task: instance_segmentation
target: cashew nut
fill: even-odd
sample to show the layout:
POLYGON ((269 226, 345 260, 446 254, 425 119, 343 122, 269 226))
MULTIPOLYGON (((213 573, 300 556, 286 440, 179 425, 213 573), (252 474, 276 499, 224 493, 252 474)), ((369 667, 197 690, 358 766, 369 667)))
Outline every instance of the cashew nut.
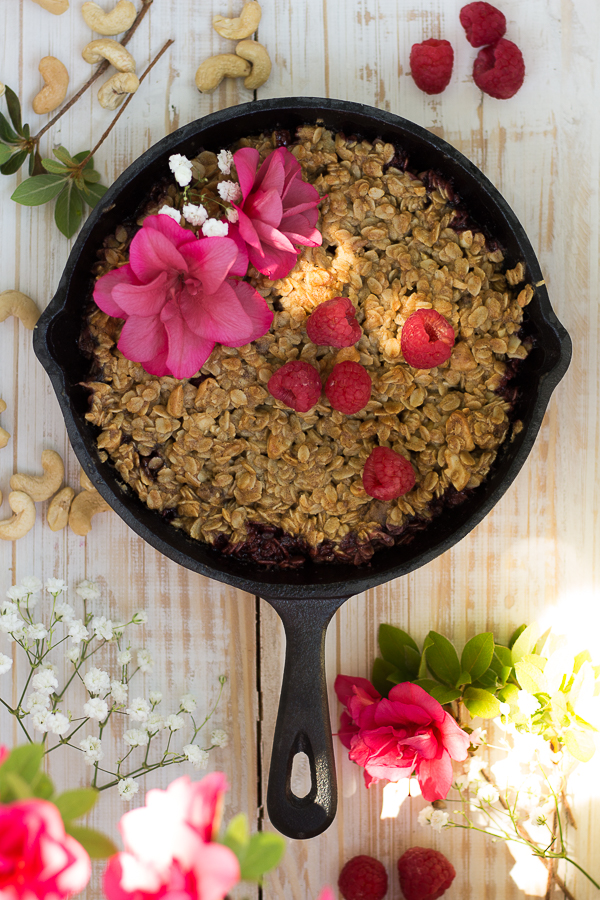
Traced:
POLYGON ((47 519, 49 526, 52 531, 58 531, 63 529, 68 523, 69 513, 71 505, 75 492, 72 487, 66 486, 54 496, 49 505, 47 512, 47 519))
POLYGON ((56 15, 62 15, 69 7, 69 0, 34 0, 34 2, 53 14, 56 15))
POLYGON ((4 95, 6 88, 5 84, 1 82, 0 83, 0 96, 4 95))
POLYGON ((32 331, 35 326, 41 314, 33 300, 26 295, 16 290, 8 290, 0 293, 0 323, 12 315, 20 319, 24 326, 32 331))
POLYGON ((221 54, 209 58, 200 65, 196 72, 195 79, 196 87, 200 92, 209 93, 216 89, 224 77, 236 78, 251 75, 251 65, 236 54, 221 54))
POLYGON ((97 490, 89 478, 86 472, 81 467, 80 472, 80 485, 82 489, 92 492, 97 490))
POLYGON ((266 82, 271 72, 271 60, 265 47, 256 41, 248 40, 243 40, 238 43, 235 49, 235 53, 240 57, 249 61, 252 65, 252 70, 249 76, 244 80, 244 86, 251 91, 256 89, 266 82))
POLYGON ((233 40, 240 40, 248 37, 256 31, 261 18, 261 6, 256 0, 252 0, 245 4, 239 17, 237 18, 228 18, 218 15, 213 17, 213 26, 219 35, 225 38, 233 40))
MULTIPOLYGON (((7 444, 10 438, 10 434, 6 430, 0 426, 0 449, 4 448, 7 444)), ((5 401, 0 398, 0 413, 4 412, 7 407, 5 401)), ((1 502, 1 493, 0 495, 0 504, 1 502)))
POLYGON ((110 509, 110 507, 97 491, 84 490, 76 496, 72 502, 68 520, 69 525, 72 531, 79 536, 83 536, 87 535, 91 528, 91 519, 96 514, 110 509))
POLYGON ((62 459, 56 451, 48 449, 42 452, 41 463, 45 474, 41 476, 32 476, 24 474, 14 474, 10 480, 11 488, 15 491, 21 491, 26 493, 36 502, 47 500, 59 489, 64 477, 64 467, 62 459))
POLYGON ((14 541, 28 533, 34 525, 36 516, 35 504, 29 495, 21 491, 12 491, 7 498, 11 509, 16 514, 9 519, 0 522, 0 540, 14 541))
POLYGON ((127 31, 131 26, 136 17, 136 8, 130 0, 120 0, 108 14, 97 4, 89 0, 83 4, 81 11, 85 22, 91 30, 102 35, 111 36, 127 31))
POLYGON ((106 109, 114 110, 119 106, 127 94, 131 94, 136 92, 139 86, 139 80, 133 72, 117 72, 98 90, 98 99, 101 106, 106 109))
POLYGON ((44 80, 45 84, 33 100, 33 109, 36 114, 42 115, 50 112, 57 108, 63 101, 67 92, 69 81, 68 71, 62 62, 54 57, 48 56, 41 59, 38 68, 44 80))
POLYGON ((101 62, 104 58, 120 72, 135 72, 136 64, 134 59, 127 49, 118 42, 108 38, 102 38, 89 42, 82 52, 83 59, 90 64, 95 64, 101 62))

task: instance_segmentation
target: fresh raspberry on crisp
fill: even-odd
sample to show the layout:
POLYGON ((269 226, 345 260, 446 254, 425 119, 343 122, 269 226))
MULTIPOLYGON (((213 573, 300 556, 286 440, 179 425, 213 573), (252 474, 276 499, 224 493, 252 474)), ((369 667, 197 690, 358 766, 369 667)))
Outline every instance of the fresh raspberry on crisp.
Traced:
POLYGON ((523 83, 525 72, 525 66, 522 54, 519 48, 512 42, 502 38, 493 46, 481 48, 475 60, 473 67, 473 78, 477 86, 485 93, 497 99, 509 99, 519 90, 523 83))
POLYGON ((380 446, 372 451, 365 463, 362 476, 364 489, 368 495, 380 500, 389 501, 405 494, 413 488, 416 482, 414 470, 410 462, 404 457, 389 448, 380 446))
POLYGON ((344 361, 335 365, 325 384, 325 394, 333 408, 347 415, 357 413, 366 406, 370 399, 372 387, 371 377, 363 366, 353 361, 344 361))
POLYGON ((402 329, 401 336, 401 349, 406 362, 413 367, 421 369, 431 368, 441 364, 450 358, 455 339, 454 330, 448 321, 439 313, 432 309, 418 309, 408 317, 402 329))
POLYGON ((346 297, 339 296, 325 301, 318 306, 307 319, 306 324, 307 335, 312 342, 317 345, 326 345, 341 348, 350 346, 356 343, 362 335, 362 330, 355 316, 355 309, 350 299, 346 297))
POLYGON ((434 900, 441 897, 450 886, 456 875, 455 869, 442 853, 433 849, 420 847, 411 847, 397 862, 401 890, 406 900, 434 900))
POLYGON ((434 94, 441 93, 449 84, 452 74, 454 55, 452 46, 448 41, 431 38, 421 43, 414 44, 411 49, 410 58, 411 74, 418 88, 428 94, 434 94))
POLYGON ((267 387, 272 396, 299 412, 306 412, 316 405, 321 397, 322 387, 319 372, 307 362, 299 360, 294 360, 285 364, 274 373, 269 380, 267 387))
POLYGON ((462 8, 459 15, 460 21, 465 30, 467 39, 473 48, 496 43, 506 32, 506 19, 503 13, 488 2, 472 2, 462 8))
POLYGON ((382 863, 372 857, 365 855, 359 855, 348 861, 343 867, 338 880, 338 886, 343 897, 347 900, 382 900, 387 891, 388 883, 387 873, 382 863))

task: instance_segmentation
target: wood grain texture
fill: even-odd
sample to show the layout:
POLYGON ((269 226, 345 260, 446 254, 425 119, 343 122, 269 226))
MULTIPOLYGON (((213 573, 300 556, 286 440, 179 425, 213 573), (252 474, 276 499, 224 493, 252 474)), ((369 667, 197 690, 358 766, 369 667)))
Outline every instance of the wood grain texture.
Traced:
MULTIPOLYGON (((460 0, 355 0, 265 0, 257 38, 269 49, 274 65, 270 80, 257 92, 258 98, 310 95, 354 100, 396 112, 440 134, 474 161, 502 192, 523 224, 537 252, 555 310, 574 340, 573 364, 553 397, 534 449, 513 486, 481 524, 456 547, 417 572, 349 600, 332 621, 327 638, 327 669, 330 686, 338 672, 368 676, 380 621, 400 625, 421 641, 431 627, 460 643, 486 628, 505 641, 515 626, 536 617, 580 635, 584 645, 598 630, 600 589, 598 521, 599 361, 598 299, 600 128, 597 114, 600 14, 596 0, 501 0, 508 23, 507 37, 523 48, 528 73, 522 90, 509 102, 482 96, 469 77, 475 52, 466 41, 458 20, 460 0), (408 63, 411 44, 429 37, 446 37, 455 48, 453 81, 442 96, 426 97, 412 83, 408 63)), ((142 640, 156 656, 156 667, 143 688, 163 687, 166 705, 191 688, 204 709, 214 695, 217 674, 226 673, 230 682, 215 722, 231 733, 230 746, 212 756, 211 767, 226 770, 231 786, 226 815, 245 809, 255 821, 261 816, 283 663, 283 630, 270 606, 259 603, 260 645, 256 646, 255 599, 182 570, 142 543, 112 512, 98 516, 87 540, 48 530, 42 503, 34 530, 15 545, 0 542, 0 592, 26 574, 65 577, 71 586, 84 577, 97 577, 103 586, 103 611, 116 617, 143 605, 151 615, 142 640), (256 721, 261 715, 260 759, 256 755, 256 721), (256 689, 256 660, 260 665, 260 698, 256 689)), ((416 825, 422 799, 405 800, 398 817, 381 820, 382 788, 364 789, 361 774, 338 744, 339 816, 327 833, 309 842, 290 842, 284 864, 267 881, 263 895, 270 900, 315 900, 323 884, 335 885, 342 862, 359 852, 380 858, 390 873, 390 900, 399 898, 394 861, 411 844, 433 844, 452 858, 459 874, 448 898, 511 900, 523 896, 509 875, 514 861, 505 847, 465 833, 434 835, 416 825)), ((224 82, 214 95, 200 96, 192 83, 196 66, 207 56, 234 48, 210 28, 213 14, 238 15, 240 0, 156 0, 129 46, 141 72, 168 37, 176 42, 149 76, 95 159, 105 183, 111 183, 141 152, 176 128, 211 111, 254 99, 239 82, 224 82)), ((0 324, 0 394, 9 406, 0 421, 13 437, 0 456, 1 519, 8 516, 8 479, 14 470, 37 472, 42 449, 52 446, 66 458, 68 484, 78 486, 78 470, 50 384, 31 351, 31 334, 12 319, 0 324)), ((0 4, 0 79, 15 89, 23 101, 25 120, 39 128, 30 103, 41 86, 37 66, 42 55, 55 55, 68 66, 72 92, 90 75, 80 50, 91 38, 74 1, 65 16, 54 17, 29 0, 0 4)), ((30 210, 9 201, 22 174, 0 179, 1 254, 0 289, 19 288, 45 307, 59 281, 71 245, 53 227, 51 207, 30 210)), ((96 85, 44 139, 43 156, 60 142, 74 153, 92 146, 111 118, 95 101, 96 85)), ((574 781, 578 833, 571 835, 578 859, 600 877, 594 844, 600 825, 596 770, 574 781)), ((117 796, 106 796, 92 823, 112 829, 123 806, 117 796)), ((596 892, 571 870, 566 881, 578 900, 592 898, 596 892)), ((56 757, 51 770, 59 783, 72 779, 72 759, 56 757)), ((0 740, 10 744, 18 738, 12 719, 0 712, 0 740)), ((1 694, 15 701, 19 671, 2 679, 1 694)), ((330 704, 335 724, 339 708, 330 687, 330 704)), ((100 896, 97 882, 87 893, 90 900, 100 896)), ((151 783, 166 785, 170 773, 151 783)))

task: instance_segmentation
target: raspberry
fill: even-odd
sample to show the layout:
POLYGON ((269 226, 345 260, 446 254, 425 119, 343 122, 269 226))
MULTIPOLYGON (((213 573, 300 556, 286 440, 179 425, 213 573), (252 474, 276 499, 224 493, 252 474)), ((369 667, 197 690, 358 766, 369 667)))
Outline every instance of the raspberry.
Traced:
POLYGON ((355 309, 349 298, 339 296, 323 302, 311 313, 306 322, 306 328, 309 339, 316 345, 327 345, 339 348, 350 346, 356 343, 362 335, 362 330, 355 317, 355 309))
POLYGON ((411 847, 397 862, 401 890, 406 900, 435 900, 443 895, 450 886, 455 877, 455 869, 442 853, 432 849, 420 847, 411 847))
POLYGON ((354 361, 344 361, 335 365, 325 384, 325 393, 332 407, 337 410, 347 415, 356 413, 365 407, 370 398, 372 387, 371 377, 364 367, 354 361))
POLYGON ((454 344, 454 331, 450 322, 433 309, 418 309, 410 315, 404 324, 400 338, 400 347, 407 363, 417 369, 430 369, 441 364, 451 357, 454 344))
POLYGON ((411 74, 418 88, 428 94, 435 94, 440 93, 448 86, 452 73, 454 55, 452 45, 447 40, 438 40, 433 38, 420 43, 414 44, 411 49, 410 58, 411 74))
POLYGON ((269 380, 267 387, 272 396, 299 412, 304 413, 311 409, 320 400, 322 389, 320 375, 314 367, 305 361, 294 360, 285 364, 274 373, 269 380))
POLYGON ((344 866, 337 881, 341 893, 345 900, 381 900, 387 892, 388 880, 386 871, 382 863, 372 857, 364 855, 360 855, 351 859, 344 866))
POLYGON ((374 449, 366 460, 362 475, 364 490, 371 496, 382 501, 389 501, 405 494, 413 488, 416 481, 414 471, 410 462, 404 457, 389 448, 380 446, 374 449))
POLYGON ((490 44, 495 44, 506 32, 506 18, 502 12, 487 2, 472 2, 462 8, 459 15, 460 21, 465 30, 467 39, 474 48, 490 44))
POLYGON ((484 92, 497 99, 507 99, 513 96, 523 84, 525 72, 525 66, 522 54, 519 48, 512 42, 502 38, 493 47, 485 47, 479 51, 473 66, 473 78, 477 86, 484 92))

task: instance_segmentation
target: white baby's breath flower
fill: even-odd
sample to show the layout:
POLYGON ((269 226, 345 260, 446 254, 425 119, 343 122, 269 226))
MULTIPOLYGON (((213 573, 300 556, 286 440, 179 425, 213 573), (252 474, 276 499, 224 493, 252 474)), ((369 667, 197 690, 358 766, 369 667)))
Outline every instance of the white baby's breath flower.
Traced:
POLYGON ((13 665, 13 660, 5 654, 0 652, 0 675, 7 673, 13 665))
POLYGON ((540 707, 538 700, 530 693, 524 690, 519 690, 517 697, 517 704, 521 713, 524 715, 529 716, 533 715, 540 707))
POLYGON ((79 644, 80 642, 89 638, 89 634, 88 630, 84 625, 81 619, 76 619, 70 623, 68 633, 72 644, 79 644))
POLYGON ((544 826, 547 822, 547 812, 542 808, 538 808, 532 810, 529 814, 529 821, 533 824, 537 826, 544 826))
POLYGON ((149 700, 152 706, 159 704, 162 700, 162 696, 163 698, 162 692, 158 691, 151 691, 149 694, 149 700))
POLYGON ((231 181, 222 181, 217 186, 217 190, 220 196, 224 201, 234 203, 241 198, 241 191, 238 183, 231 181))
POLYGON ((106 693, 110 687, 110 677, 107 672, 96 667, 91 667, 83 677, 83 681, 86 688, 90 694, 98 695, 102 693, 106 693))
POLYGON ((105 700, 98 698, 92 698, 85 703, 83 709, 85 716, 102 722, 108 716, 108 706, 105 700))
POLYGON ((202 233, 207 237, 227 236, 229 228, 227 222, 222 222, 214 218, 209 218, 202 226, 202 233))
POLYGON ((0 614, 18 614, 19 611, 16 603, 10 600, 4 600, 0 606, 0 614))
POLYGON ((148 703, 145 699, 139 697, 130 701, 130 705, 126 710, 127 715, 134 721, 145 722, 150 712, 150 707, 148 703))
POLYGON ((149 735, 145 730, 139 729, 130 729, 123 734, 123 739, 128 746, 134 747, 147 744, 149 740, 149 735))
POLYGON ((197 708, 197 703, 195 698, 191 693, 187 693, 180 698, 180 706, 182 710, 186 712, 191 713, 197 708))
POLYGON ((221 150, 217 155, 217 163, 220 170, 223 174, 230 174, 232 165, 234 161, 232 152, 228 150, 221 150))
POLYGON ((104 616, 92 618, 91 626, 97 638, 109 641, 113 639, 113 628, 112 621, 104 616))
POLYGON ((208 751, 204 750, 193 744, 188 744, 182 748, 182 752, 185 756, 192 764, 195 769, 206 769, 209 759, 209 755, 208 751))
POLYGON ((35 576, 25 576, 21 581, 21 585, 27 593, 32 595, 40 592, 42 588, 42 583, 40 579, 35 576))
POLYGON ((157 713, 155 712, 149 714, 147 720, 143 723, 144 727, 149 734, 153 736, 165 728, 165 721, 163 717, 157 713))
POLYGON ((431 819, 435 811, 433 806, 429 805, 422 809, 419 813, 417 818, 418 824, 425 827, 431 825, 431 819))
POLYGON ((203 205, 185 204, 182 211, 186 221, 195 226, 202 225, 208 218, 208 212, 203 205))
POLYGON ((151 671, 154 665, 154 661, 150 652, 146 649, 140 649, 137 653, 137 664, 141 672, 144 673, 151 671))
POLYGON ((128 623, 122 622, 112 622, 113 636, 117 638, 121 637, 128 623))
POLYGON ((120 779, 117 785, 117 789, 119 794, 124 801, 128 801, 132 799, 135 794, 139 791, 139 786, 132 777, 128 777, 123 779, 120 779))
POLYGON ((169 157, 169 166, 178 184, 183 187, 191 183, 192 177, 192 163, 186 156, 179 154, 174 154, 169 157))
POLYGON ((117 653, 117 664, 120 666, 124 666, 130 663, 132 659, 132 655, 130 650, 125 650, 117 653))
POLYGON ((447 825, 449 818, 448 813, 442 810, 434 810, 431 816, 430 820, 430 824, 433 829, 438 832, 441 832, 443 828, 447 825))
POLYGON ((504 702, 500 702, 499 705, 500 716, 508 716, 510 713, 510 706, 509 704, 504 702))
POLYGON ((165 718, 165 726, 173 732, 179 730, 184 727, 185 723, 183 717, 175 714, 171 714, 165 718))
POLYGON ((17 613, 8 612, 0 616, 0 631, 1 631, 7 634, 15 634, 23 629, 23 622, 17 613))
POLYGON ((173 208, 167 205, 163 205, 158 212, 159 215, 166 215, 173 219, 178 224, 180 223, 181 213, 173 208))
POLYGON ((58 686, 58 681, 53 672, 49 669, 43 669, 33 676, 31 684, 34 691, 41 694, 45 694, 49 695, 53 693, 58 686))
POLYGON ((469 761, 468 774, 470 780, 482 780, 481 772, 486 766, 486 761, 474 755, 469 761))
POLYGON ((32 723, 34 730, 44 733, 48 731, 47 724, 47 720, 52 714, 49 710, 37 709, 36 712, 32 713, 32 723))
POLYGON ((66 602, 60 602, 55 604, 54 610, 54 614, 57 619, 69 625, 74 621, 75 615, 72 606, 66 602))
POLYGON ((21 586, 23 585, 14 585, 9 588, 6 593, 7 598, 12 601, 18 603, 26 597, 27 593, 26 589, 21 586))
POLYGON ((211 743, 218 747, 224 748, 228 746, 229 741, 229 737, 226 732, 220 729, 216 729, 211 734, 211 743))
POLYGON ((85 580, 76 586, 76 592, 83 600, 90 601, 97 600, 100 596, 100 588, 93 580, 85 580))
POLYGON ((480 801, 492 804, 496 802, 499 798, 499 792, 492 784, 484 783, 477 789, 477 796, 480 801))
POLYGON ((84 761, 86 766, 90 766, 99 761, 105 756, 101 747, 101 740, 97 737, 93 736, 89 736, 80 741, 79 746, 84 753, 84 761))
POLYGON ((48 632, 43 623, 35 623, 27 627, 27 632, 28 638, 35 641, 44 639, 48 636, 48 632))
POLYGON ((51 594, 56 597, 65 590, 67 586, 65 581, 61 579, 53 578, 48 578, 45 583, 45 587, 47 591, 51 594))
POLYGON ((472 732, 469 736, 470 742, 473 747, 477 747, 481 745, 486 742, 486 730, 479 727, 472 731, 472 732))
POLYGON ((111 695, 117 704, 122 705, 127 702, 128 685, 119 681, 113 680, 111 683, 111 695))
POLYGON ((133 614, 132 621, 135 625, 136 624, 142 625, 148 623, 148 613, 144 610, 138 610, 133 614))
POLYGON ((59 736, 63 735, 69 729, 69 718, 60 712, 54 712, 47 717, 45 722, 48 733, 49 732, 59 736))
POLYGON ((227 218, 229 222, 233 224, 237 223, 239 219, 239 215, 238 210, 232 207, 228 207, 225 212, 227 218))
POLYGON ((64 657, 74 664, 78 663, 81 655, 81 651, 80 646, 76 645, 67 650, 64 657))
POLYGON ((457 790, 463 792, 468 788, 470 781, 469 774, 461 774, 456 776, 453 783, 453 787, 457 790))
POLYGON ((34 714, 49 707, 50 703, 50 697, 46 694, 35 692, 28 695, 25 702, 25 706, 29 713, 34 714))

